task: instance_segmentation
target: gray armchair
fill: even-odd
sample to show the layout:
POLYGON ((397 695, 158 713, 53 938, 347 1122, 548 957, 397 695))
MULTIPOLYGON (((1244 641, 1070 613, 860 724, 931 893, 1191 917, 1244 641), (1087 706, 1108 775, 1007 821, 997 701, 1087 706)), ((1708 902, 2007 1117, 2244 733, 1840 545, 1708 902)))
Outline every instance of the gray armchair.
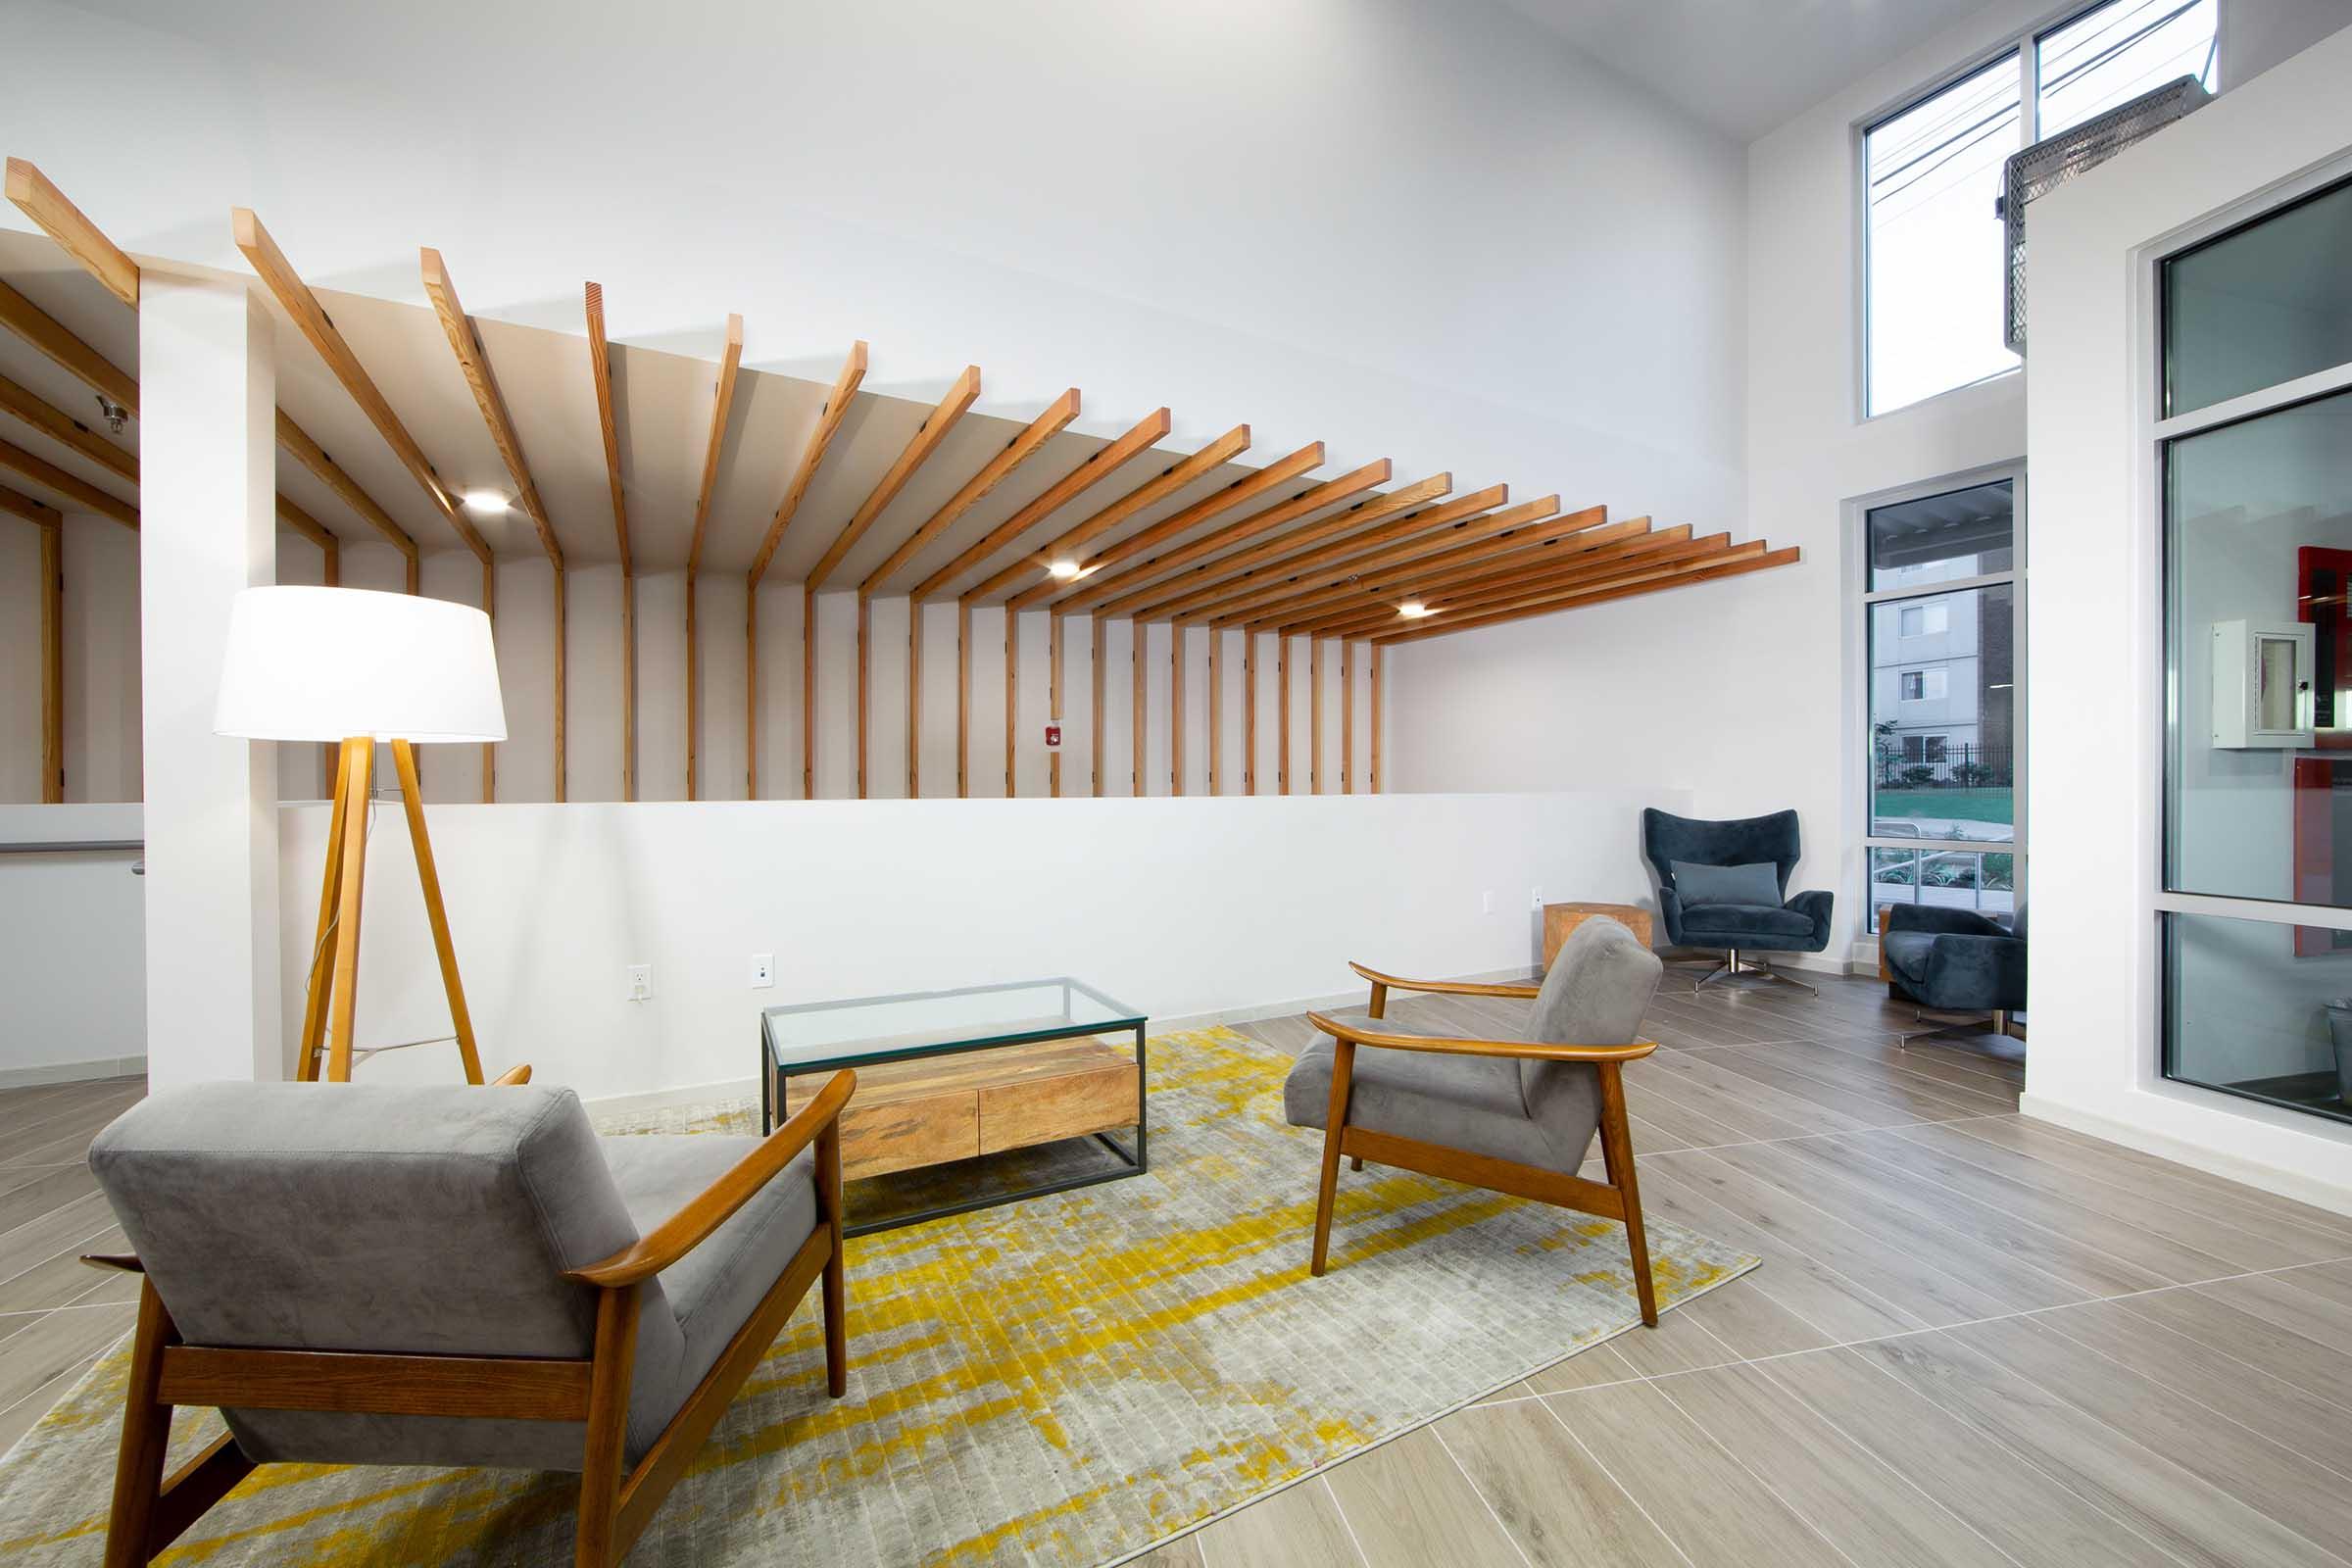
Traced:
MULTIPOLYGON (((1990 1032, 2007 1034, 2012 1013, 2027 1006, 2027 910, 2021 904, 2007 926, 1975 911, 1916 905, 1892 905, 1881 910, 1881 962, 1892 994, 1911 1000, 1928 1011, 1990 1015, 1990 1032)), ((1958 1032, 1961 1026, 1942 1024, 1933 1029, 1905 1032, 1903 1043, 1930 1035, 1958 1032)))
POLYGON ((1367 1159, 1623 1221, 1642 1320, 1654 1328, 1657 1319, 1621 1078, 1622 1065, 1656 1050, 1637 1034, 1662 975, 1662 963, 1621 924, 1600 917, 1580 923, 1556 956, 1542 986, 1402 980, 1352 964, 1372 985, 1366 1011, 1307 1016, 1329 1037, 1303 1053, 1285 1081, 1286 1120, 1326 1131, 1310 1272, 1324 1274, 1341 1156, 1367 1159), (1530 1000, 1534 1004, 1524 1040, 1460 1039, 1385 1018, 1387 995, 1392 989, 1530 1000), (1608 1182, 1603 1185, 1578 1174, 1598 1131, 1608 1182))
POLYGON ((581 1473, 577 1564, 618 1563, 804 1295, 822 1276, 829 1393, 845 1392, 847 1361, 837 1118, 856 1082, 846 1071, 768 1139, 706 1136, 598 1137, 567 1089, 215 1083, 153 1095, 100 1133, 88 1157, 136 1255, 92 1260, 144 1273, 105 1564, 147 1563, 257 1464, 275 1461, 524 1468, 581 1473), (229 1433, 165 1483, 162 1470, 173 1406, 219 1406, 229 1433))

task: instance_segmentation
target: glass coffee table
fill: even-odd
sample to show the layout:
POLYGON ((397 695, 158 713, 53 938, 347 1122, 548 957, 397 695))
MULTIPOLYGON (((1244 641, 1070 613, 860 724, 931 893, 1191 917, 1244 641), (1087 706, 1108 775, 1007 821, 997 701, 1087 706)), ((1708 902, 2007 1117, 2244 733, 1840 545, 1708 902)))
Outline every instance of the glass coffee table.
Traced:
POLYGON ((777 1006, 762 1011, 760 1033, 761 1128, 763 1136, 812 1099, 835 1069, 856 1069, 858 1087, 840 1122, 845 1181, 919 1172, 915 1205, 847 1225, 852 1236, 1140 1174, 1147 1171, 1146 1015, 1067 976, 952 990, 777 1006), (964 1174, 931 1169, 1015 1151, 1038 1151, 1038 1158, 995 1162, 1025 1167, 986 1181, 979 1166, 964 1174), (1080 1143, 1108 1152, 1084 1161, 1053 1157, 1047 1147, 1080 1143))

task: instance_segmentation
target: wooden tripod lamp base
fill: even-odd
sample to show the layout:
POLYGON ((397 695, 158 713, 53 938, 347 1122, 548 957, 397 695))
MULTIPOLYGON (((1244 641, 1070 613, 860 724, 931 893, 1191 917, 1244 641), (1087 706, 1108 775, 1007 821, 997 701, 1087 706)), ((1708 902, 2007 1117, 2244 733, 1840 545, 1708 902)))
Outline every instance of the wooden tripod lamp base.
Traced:
MULTIPOLYGON (((310 971, 296 1074, 301 1081, 348 1082, 354 1061, 358 967, 375 744, 371 736, 354 736, 340 742, 316 946, 310 971)), ((484 1077, 462 984, 422 808, 414 746, 407 740, 390 741, 423 899, 452 1017, 455 1039, 467 1082, 481 1085, 484 1077)))

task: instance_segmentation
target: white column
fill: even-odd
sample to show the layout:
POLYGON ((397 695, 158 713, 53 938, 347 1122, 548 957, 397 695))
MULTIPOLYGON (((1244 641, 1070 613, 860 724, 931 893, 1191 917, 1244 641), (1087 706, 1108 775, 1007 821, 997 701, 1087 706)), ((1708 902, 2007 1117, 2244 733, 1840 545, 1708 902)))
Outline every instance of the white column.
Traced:
POLYGON ((143 276, 140 313, 141 594, 147 1029, 150 1087, 205 1081, 284 1078, 279 972, 276 747, 215 736, 212 722, 231 603, 239 589, 274 581, 274 361, 270 319, 242 284, 177 280, 150 271, 143 276))

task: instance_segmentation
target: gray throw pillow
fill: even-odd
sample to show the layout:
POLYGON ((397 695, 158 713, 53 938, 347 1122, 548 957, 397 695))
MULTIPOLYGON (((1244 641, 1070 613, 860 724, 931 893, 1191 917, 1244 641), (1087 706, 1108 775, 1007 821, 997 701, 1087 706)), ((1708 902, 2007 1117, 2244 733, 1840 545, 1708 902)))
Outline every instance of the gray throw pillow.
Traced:
POLYGON ((1777 866, 1769 861, 1725 866, 1677 861, 1671 863, 1676 887, 1682 905, 1740 905, 1779 907, 1783 903, 1777 866))

